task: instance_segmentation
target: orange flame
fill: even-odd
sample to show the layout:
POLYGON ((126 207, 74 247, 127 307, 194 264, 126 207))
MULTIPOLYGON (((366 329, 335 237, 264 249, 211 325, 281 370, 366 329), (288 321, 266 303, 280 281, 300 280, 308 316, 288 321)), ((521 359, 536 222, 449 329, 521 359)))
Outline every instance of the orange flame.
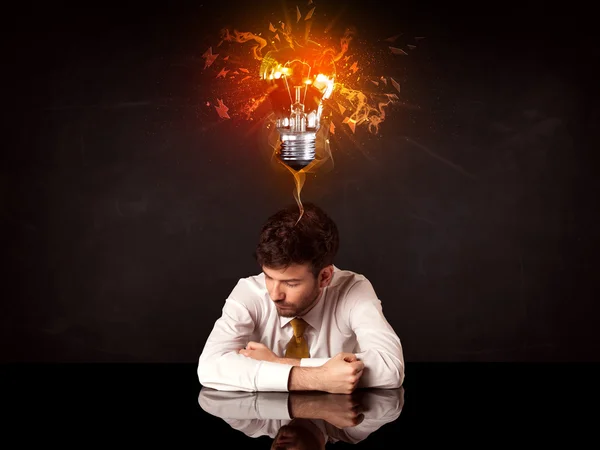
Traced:
MULTIPOLYGON (((268 22, 264 31, 256 32, 223 29, 220 34, 219 51, 213 53, 212 46, 203 55, 205 62, 204 71, 211 74, 213 83, 217 83, 215 96, 219 106, 216 110, 222 120, 241 118, 260 123, 267 137, 263 142, 269 150, 271 161, 283 166, 292 174, 294 181, 293 195, 300 209, 300 218, 304 211, 301 200, 301 193, 308 173, 325 170, 324 166, 334 167, 329 138, 357 140, 357 128, 366 127, 369 133, 376 134, 380 132, 380 126, 386 119, 386 109, 399 100, 400 85, 390 76, 368 73, 364 68, 372 66, 383 69, 383 65, 372 64, 382 52, 361 50, 352 53, 350 45, 356 35, 352 29, 346 29, 336 43, 330 38, 333 22, 327 25, 320 36, 311 35, 313 22, 315 18, 315 7, 309 2, 309 8, 302 21, 302 11, 297 6, 294 10, 295 21, 268 22), (265 57, 271 52, 287 47, 300 53, 308 40, 317 42, 322 49, 322 58, 328 57, 335 65, 335 78, 332 84, 332 91, 322 102, 321 125, 316 134, 315 157, 309 165, 299 170, 294 170, 278 159, 281 147, 281 139, 276 126, 276 116, 266 103, 274 87, 265 87, 265 80, 286 79, 290 64, 293 60, 279 62, 281 66, 268 74, 261 72, 265 57), (300 28, 304 23, 304 33, 293 33, 293 26, 300 28), (358 84, 362 77, 362 85, 369 85, 368 90, 358 84), (341 134, 335 131, 347 131, 341 134), (344 124, 351 133, 344 129, 344 124)), ((310 71, 310 76, 302 79, 300 83, 305 89, 322 88, 330 78, 326 74, 318 74, 310 71)), ((408 54, 399 43, 388 46, 399 38, 400 34, 386 40, 385 49, 394 59, 408 54)), ((411 51, 417 46, 408 44, 407 50, 411 51)))

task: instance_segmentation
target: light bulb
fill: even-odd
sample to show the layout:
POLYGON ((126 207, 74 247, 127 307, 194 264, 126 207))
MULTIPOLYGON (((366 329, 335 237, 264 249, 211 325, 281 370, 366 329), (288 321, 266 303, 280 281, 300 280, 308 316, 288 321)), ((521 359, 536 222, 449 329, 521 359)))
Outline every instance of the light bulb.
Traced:
POLYGON ((298 171, 309 165, 315 159, 317 134, 322 124, 323 101, 331 97, 335 84, 335 56, 331 49, 325 49, 313 41, 307 40, 300 43, 296 41, 286 47, 268 52, 261 62, 260 75, 267 85, 267 90, 275 118, 275 125, 280 136, 279 159, 290 168, 298 171))

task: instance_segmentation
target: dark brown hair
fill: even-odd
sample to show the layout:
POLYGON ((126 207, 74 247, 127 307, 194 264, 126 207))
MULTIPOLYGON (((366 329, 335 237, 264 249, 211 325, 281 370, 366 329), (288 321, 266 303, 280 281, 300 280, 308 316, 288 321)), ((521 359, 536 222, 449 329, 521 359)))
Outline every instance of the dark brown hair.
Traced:
POLYGON ((339 236, 336 224, 321 208, 312 203, 303 203, 304 212, 300 218, 301 211, 297 204, 291 205, 273 214, 262 227, 255 253, 255 257, 259 265, 271 268, 283 268, 293 264, 302 264, 309 263, 315 278, 323 268, 332 264, 339 247, 339 236))

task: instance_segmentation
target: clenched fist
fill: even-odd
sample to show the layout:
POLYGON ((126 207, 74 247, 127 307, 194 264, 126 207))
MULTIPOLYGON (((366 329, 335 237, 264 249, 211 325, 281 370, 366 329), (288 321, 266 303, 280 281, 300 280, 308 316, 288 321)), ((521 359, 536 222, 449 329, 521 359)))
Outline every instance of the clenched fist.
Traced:
POLYGON ((341 394, 349 394, 354 391, 362 375, 364 367, 364 363, 358 359, 353 353, 339 353, 322 366, 320 367, 322 380, 325 384, 324 390, 327 392, 341 394))
POLYGON ((355 354, 349 353, 339 353, 321 366, 317 367, 294 367, 291 372, 289 382, 289 390, 315 390, 327 392, 335 394, 350 394, 355 390, 362 375, 364 367, 364 363, 356 358, 355 354))

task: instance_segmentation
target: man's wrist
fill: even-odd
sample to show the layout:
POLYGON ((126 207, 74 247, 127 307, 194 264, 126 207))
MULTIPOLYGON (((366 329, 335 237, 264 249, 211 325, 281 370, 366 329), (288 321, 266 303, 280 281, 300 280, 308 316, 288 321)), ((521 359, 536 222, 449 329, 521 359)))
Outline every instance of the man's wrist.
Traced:
POLYGON ((319 406, 319 402, 314 399, 314 396, 304 393, 300 394, 290 394, 288 398, 288 407, 290 418, 302 418, 315 419, 322 418, 318 415, 322 412, 319 406))
POLYGON ((291 368, 288 383, 288 391, 325 391, 321 377, 322 367, 305 367, 295 366, 291 368))

